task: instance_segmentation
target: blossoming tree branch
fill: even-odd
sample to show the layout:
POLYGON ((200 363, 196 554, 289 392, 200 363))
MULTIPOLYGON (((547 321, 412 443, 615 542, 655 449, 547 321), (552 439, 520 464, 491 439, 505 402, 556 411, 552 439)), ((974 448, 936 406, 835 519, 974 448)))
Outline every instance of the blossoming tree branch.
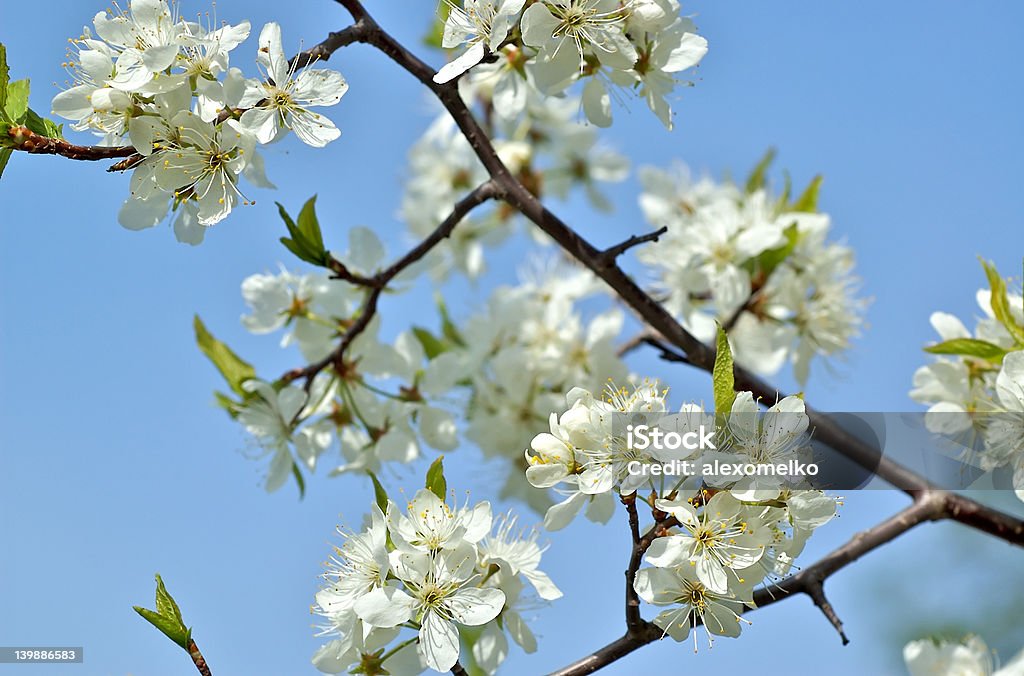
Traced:
MULTIPOLYGON (((262 26, 249 73, 236 66, 253 29, 248 22, 191 21, 165 0, 131 0, 125 10, 99 12, 71 46, 64 64, 73 81, 52 100, 52 113, 100 139, 95 146, 65 140, 63 126, 31 110, 27 80, 12 81, 0 46, 0 173, 15 154, 50 154, 73 160, 112 161, 107 171, 131 173, 129 192, 116 217, 131 231, 171 222, 176 239, 193 246, 240 207, 253 207, 252 188, 272 188, 260 149, 292 133, 311 148, 326 148, 341 132, 325 114, 348 93, 346 79, 326 63, 341 49, 365 44, 419 81, 444 109, 411 151, 401 213, 416 244, 392 256, 373 230, 351 227, 346 252, 329 250, 311 198, 296 213, 279 204, 284 246, 310 271, 252 275, 242 283, 249 332, 278 335, 302 360, 285 374, 263 376, 195 318, 197 344, 225 378, 219 405, 258 442, 270 492, 293 480, 303 493, 307 476, 335 456, 330 473, 372 482, 376 499, 359 531, 342 529, 314 605, 328 640, 311 659, 326 674, 495 673, 514 644, 529 654, 540 649, 523 610, 563 596, 553 578, 539 568, 546 546, 520 515, 493 513, 490 501, 455 503, 440 456, 467 440, 509 469, 502 495, 543 516, 543 530, 557 532, 579 515, 604 524, 622 513, 624 579, 623 634, 554 674, 591 674, 649 643, 668 638, 698 646, 740 636, 750 611, 806 594, 846 644, 845 626, 825 593, 825 581, 846 566, 927 521, 952 520, 1017 546, 1024 546, 1024 521, 939 485, 765 379, 787 367, 804 383, 813 363, 843 353, 860 330, 867 301, 860 297, 852 250, 831 237, 829 216, 818 210, 819 177, 803 190, 773 190, 765 177, 774 158, 770 152, 743 183, 691 178, 685 170, 642 169, 640 204, 650 224, 599 248, 545 205, 582 192, 598 210, 610 209, 602 186, 625 179, 629 163, 601 142, 599 129, 611 125, 613 111, 639 99, 671 131, 671 104, 709 48, 676 0, 444 0, 427 41, 450 56, 436 69, 393 38, 358 0, 337 0, 352 22, 289 59, 280 25, 262 26), (466 320, 458 323, 440 299, 437 330, 407 325, 392 342, 379 338, 389 300, 424 277, 437 286, 453 276, 478 277, 488 264, 488 247, 524 227, 559 256, 518 286, 500 288, 466 320), (816 562, 795 564, 810 537, 834 517, 839 499, 808 478, 717 467, 802 467, 812 438, 908 496, 909 506, 816 562), (692 402, 672 405, 665 387, 630 372, 623 357, 637 349, 652 349, 666 361, 709 372, 715 408, 692 402), (381 480, 385 467, 434 455, 422 487, 398 503, 381 480), (636 420, 653 422, 706 448, 633 444, 636 420), (648 274, 640 281, 619 264, 632 254, 648 274), (644 327, 634 336, 622 336, 626 312, 644 327), (581 303, 606 298, 605 311, 588 316, 581 303), (670 467, 715 467, 701 472, 636 471, 670 467)), ((911 397, 928 405, 928 430, 977 438, 970 458, 981 470, 1007 477, 1024 500, 1024 300, 995 268, 983 261, 982 318, 972 331, 951 314, 932 315, 939 340, 925 349, 935 358, 915 374, 911 397)), ((976 637, 961 643, 913 642, 903 653, 913 673, 935 673, 941 664, 985 662, 985 645, 976 637)), ((180 610, 158 576, 155 610, 137 611, 187 652, 200 674, 212 673, 180 610)))

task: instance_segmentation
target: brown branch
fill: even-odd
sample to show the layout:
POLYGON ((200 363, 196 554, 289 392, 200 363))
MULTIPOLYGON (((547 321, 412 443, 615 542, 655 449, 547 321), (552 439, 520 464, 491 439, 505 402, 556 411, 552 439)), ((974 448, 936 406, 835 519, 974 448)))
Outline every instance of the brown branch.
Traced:
POLYGON ((456 661, 451 670, 451 673, 455 676, 469 676, 467 670, 462 666, 460 662, 456 661))
POLYGON ((658 241, 659 237, 668 231, 667 225, 653 232, 640 236, 632 236, 620 243, 604 250, 599 253, 599 258, 598 263, 605 266, 611 266, 616 264, 616 259, 621 255, 633 247, 649 242, 654 242, 658 241))
POLYGON ((634 578, 640 566, 642 557, 647 547, 641 547, 641 538, 639 530, 639 520, 636 503, 636 492, 626 496, 619 496, 626 508, 631 538, 631 553, 628 567, 625 573, 626 582, 625 591, 625 615, 627 634, 633 634, 642 629, 644 622, 640 613, 640 599, 634 587, 634 578))
POLYGON ((202 676, 212 676, 212 672, 207 664, 205 659, 194 640, 189 639, 189 641, 187 650, 191 659, 202 676))
POLYGON ((95 161, 129 157, 136 153, 135 148, 131 146, 106 147, 102 146, 86 146, 76 145, 62 139, 52 138, 40 135, 23 126, 13 126, 8 129, 8 134, 12 144, 6 147, 32 154, 45 154, 58 155, 74 160, 95 161))
POLYGON ((489 180, 478 186, 454 206, 450 214, 427 236, 418 244, 389 266, 369 278, 353 274, 339 261, 332 259, 331 268, 335 276, 369 288, 368 294, 355 321, 347 328, 336 348, 324 358, 303 368, 294 369, 284 374, 281 379, 287 383, 303 378, 308 392, 315 377, 332 363, 340 374, 344 369, 344 355, 354 340, 366 329, 376 313, 379 300, 384 290, 393 279, 420 260, 445 239, 449 237, 456 226, 475 208, 483 203, 500 196, 501 192, 496 184, 489 180))
MULTIPOLYGON (((928 490, 917 493, 913 504, 881 523, 856 535, 852 539, 817 562, 778 584, 760 589, 754 594, 753 603, 758 610, 788 598, 795 593, 805 593, 822 611, 839 633, 844 645, 848 642, 837 614, 824 596, 823 583, 831 575, 857 560, 862 556, 890 542, 919 524, 926 522, 957 518, 957 512, 964 507, 963 502, 971 502, 962 496, 939 490, 928 490)), ((652 623, 644 621, 639 631, 627 634, 572 664, 551 674, 551 676, 576 676, 592 673, 642 646, 663 638, 664 632, 652 623)), ((1018 525, 1013 543, 1024 547, 1024 530, 1018 525)), ((664 524, 652 528, 652 534, 664 524)), ((998 518, 994 513, 988 517, 998 518)))

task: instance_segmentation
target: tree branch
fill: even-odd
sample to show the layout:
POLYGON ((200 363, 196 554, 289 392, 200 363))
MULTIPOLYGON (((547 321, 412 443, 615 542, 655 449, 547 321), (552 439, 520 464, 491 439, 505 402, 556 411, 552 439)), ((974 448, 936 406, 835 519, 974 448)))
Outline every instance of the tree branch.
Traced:
POLYGON ((451 673, 455 676, 469 676, 467 670, 462 666, 460 662, 456 661, 451 670, 451 673))
POLYGON ((636 573, 639 569, 642 556, 647 547, 641 548, 641 538, 639 530, 639 520, 636 503, 636 492, 626 496, 619 496, 626 508, 631 538, 631 554, 628 567, 625 573, 626 580, 625 595, 625 617, 628 636, 642 630, 644 622, 640 612, 640 599, 634 588, 633 584, 636 573))
POLYGON ((95 161, 128 157, 136 153, 135 148, 131 146, 106 147, 102 146, 84 146, 72 144, 62 139, 49 138, 35 133, 23 126, 13 126, 8 129, 8 134, 12 144, 6 147, 32 154, 45 154, 58 155, 75 160, 95 161))
MULTIPOLYGON (((912 505, 872 528, 857 534, 848 542, 809 567, 775 585, 757 590, 753 598, 757 610, 791 597, 795 593, 805 593, 822 611, 839 633, 844 645, 848 642, 836 613, 824 596, 823 587, 824 580, 869 552, 881 547, 921 523, 954 518, 960 496, 943 491, 928 490, 917 493, 912 505)), ((660 628, 645 621, 642 630, 633 634, 629 633, 565 668, 552 672, 551 676, 578 676, 592 673, 642 646, 662 638, 664 634, 660 628)), ((651 530, 652 534, 664 525, 657 525, 651 530)), ((1018 540, 1015 544, 1024 544, 1018 540)))
POLYGON ((476 207, 499 196, 502 192, 493 181, 488 180, 473 190, 455 205, 449 215, 422 241, 389 266, 370 277, 364 277, 350 272, 340 261, 332 260, 330 267, 337 277, 369 288, 367 296, 354 323, 343 334, 338 346, 324 358, 305 367, 287 372, 281 377, 285 383, 303 378, 308 392, 315 377, 332 363, 340 374, 343 370, 345 353, 356 338, 366 329, 376 313, 380 297, 386 287, 396 277, 424 257, 443 240, 449 237, 456 226, 476 207))
POLYGON ((199 673, 203 676, 212 676, 212 672, 207 664, 205 659, 194 640, 190 639, 188 643, 188 653, 199 673))
POLYGON ((615 265, 617 258, 630 249, 644 243, 658 241, 659 237, 669 231, 666 225, 651 233, 640 236, 635 235, 620 243, 604 250, 599 253, 599 263, 608 266, 615 265))

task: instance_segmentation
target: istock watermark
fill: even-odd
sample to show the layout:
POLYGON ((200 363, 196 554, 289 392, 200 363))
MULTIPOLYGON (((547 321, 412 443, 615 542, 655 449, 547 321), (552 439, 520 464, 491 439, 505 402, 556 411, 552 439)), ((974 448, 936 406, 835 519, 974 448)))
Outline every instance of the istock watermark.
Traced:
POLYGON ((819 468, 816 463, 791 460, 784 463, 758 463, 726 462, 716 459, 710 462, 702 462, 691 460, 676 460, 658 463, 635 460, 629 462, 627 466, 628 473, 633 476, 714 477, 768 477, 801 478, 818 476, 819 468))
POLYGON ((673 431, 666 431, 646 424, 634 425, 626 425, 627 437, 627 447, 636 450, 646 450, 650 448, 665 450, 717 450, 713 440, 716 429, 706 429, 704 425, 699 425, 698 429, 682 433, 673 431))

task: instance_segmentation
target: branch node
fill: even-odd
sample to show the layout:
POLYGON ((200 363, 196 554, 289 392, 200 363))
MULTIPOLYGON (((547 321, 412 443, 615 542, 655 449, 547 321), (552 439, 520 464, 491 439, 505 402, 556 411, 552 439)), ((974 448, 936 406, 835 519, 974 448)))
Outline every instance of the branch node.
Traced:
POLYGON ((843 624, 831 603, 828 600, 824 591, 824 584, 822 579, 815 577, 808 579, 804 586, 803 590, 812 600, 822 613, 829 621, 838 633, 843 645, 849 644, 849 640, 843 629, 843 624))
POLYGON ((602 267, 610 267, 614 265, 617 258, 632 248, 645 243, 658 241, 661 235, 665 234, 668 230, 668 226, 664 226, 654 232, 643 235, 635 235, 616 245, 610 247, 602 251, 597 254, 597 264, 602 267))

